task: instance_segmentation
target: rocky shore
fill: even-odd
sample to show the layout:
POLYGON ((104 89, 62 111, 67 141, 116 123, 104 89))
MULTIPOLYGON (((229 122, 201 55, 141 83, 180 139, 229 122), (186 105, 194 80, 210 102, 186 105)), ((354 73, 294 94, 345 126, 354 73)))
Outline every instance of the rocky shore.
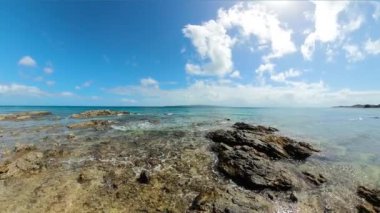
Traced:
POLYGON ((87 111, 77 114, 75 114, 71 115, 71 118, 79 119, 88 118, 101 117, 112 116, 116 116, 127 115, 130 113, 125 111, 120 111, 102 110, 89 110, 91 111, 87 111))
POLYGON ((33 111, 31 112, 24 112, 8 114, 0 114, 0 121, 22 121, 26 120, 39 119, 52 114, 51 112, 43 111, 33 111))
MULTIPOLYGON (((380 191, 372 187, 353 184, 347 187, 337 186, 337 179, 320 165, 307 165, 310 158, 324 152, 308 143, 302 142, 280 135, 276 128, 238 122, 229 127, 202 132, 195 132, 170 129, 121 132, 109 127, 118 121, 110 120, 91 120, 48 129, 50 135, 44 139, 44 145, 20 145, 8 152, 1 154, 0 169, 0 212, 149 212, 329 212, 380 212, 380 191)), ((120 113, 97 111, 77 114, 77 118, 118 115, 120 113)))

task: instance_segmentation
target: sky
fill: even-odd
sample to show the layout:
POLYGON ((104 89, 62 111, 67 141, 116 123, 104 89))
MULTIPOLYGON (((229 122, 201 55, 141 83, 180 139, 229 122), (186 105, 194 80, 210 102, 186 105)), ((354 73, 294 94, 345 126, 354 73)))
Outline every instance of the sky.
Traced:
POLYGON ((320 106, 348 105, 360 103, 380 104, 380 1, 228 1, 197 0, 185 1, 161 0, 89 1, 0 1, 0 105, 47 105, 136 106, 207 105, 267 107, 320 106))

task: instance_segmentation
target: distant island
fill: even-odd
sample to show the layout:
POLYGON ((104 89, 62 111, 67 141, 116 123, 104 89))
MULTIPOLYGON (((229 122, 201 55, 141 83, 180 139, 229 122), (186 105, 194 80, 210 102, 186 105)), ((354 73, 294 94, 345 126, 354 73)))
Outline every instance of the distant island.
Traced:
POLYGON ((355 104, 357 105, 347 106, 334 106, 337 108, 380 108, 380 104, 376 105, 368 104, 355 104))

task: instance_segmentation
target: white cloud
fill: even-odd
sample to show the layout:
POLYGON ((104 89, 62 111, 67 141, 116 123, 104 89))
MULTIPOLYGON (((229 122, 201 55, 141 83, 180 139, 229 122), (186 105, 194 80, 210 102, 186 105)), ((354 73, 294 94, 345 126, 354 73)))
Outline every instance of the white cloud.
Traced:
POLYGON ((264 63, 266 64, 261 64, 255 71, 259 76, 263 76, 264 73, 268 72, 270 73, 274 71, 275 64, 271 63, 264 63))
POLYGON ((249 84, 239 84, 210 81, 197 81, 185 88, 170 90, 157 89, 138 86, 119 87, 108 90, 109 92, 124 96, 134 95, 139 96, 139 103, 142 105, 172 105, 185 104, 194 105, 198 104, 213 105, 244 106, 322 106, 345 105, 360 103, 370 103, 375 104, 376 100, 380 100, 380 91, 352 91, 347 89, 335 91, 328 88, 322 81, 313 83, 295 82, 290 82, 282 86, 256 86, 249 84))
POLYGON ((241 78, 240 73, 239 71, 235 71, 231 73, 230 76, 232 78, 241 78))
POLYGON ((192 43, 196 49, 202 60, 209 60, 209 62, 200 66, 190 63, 186 64, 186 70, 189 74, 200 75, 213 75, 222 77, 226 74, 233 72, 233 66, 231 49, 234 42, 227 33, 225 28, 219 23, 213 20, 209 20, 211 21, 206 22, 201 25, 186 25, 183 30, 183 32, 186 37, 191 39, 192 43))
POLYGON ((349 44, 345 44, 343 47, 343 48, 346 52, 346 58, 347 58, 349 62, 355 62, 363 60, 365 57, 364 53, 363 53, 357 45, 349 44))
POLYGON ((270 45, 271 49, 271 53, 263 58, 268 59, 282 57, 283 55, 295 52, 296 48, 291 38, 292 30, 288 29, 278 18, 276 14, 275 14, 266 7, 262 5, 251 2, 246 4, 240 3, 227 10, 220 9, 218 13, 218 21, 228 29, 237 28, 242 36, 246 37, 255 36, 258 40, 260 45, 270 45))
POLYGON ((141 86, 146 87, 148 87, 159 88, 159 84, 158 81, 157 81, 154 79, 150 77, 146 78, 144 78, 140 80, 140 82, 141 86))
POLYGON ((272 74, 271 77, 272 80, 278 82, 287 82, 288 79, 291 78, 297 77, 301 75, 303 73, 300 71, 292 68, 288 70, 283 72, 277 73, 272 74))
POLYGON ((15 96, 43 96, 48 94, 38 88, 33 86, 29 86, 18 84, 0 84, 0 95, 15 96))
POLYGON ((192 63, 185 64, 186 71, 190 74, 216 76, 223 77, 234 72, 234 67, 232 59, 232 49, 236 42, 243 43, 252 37, 258 40, 258 50, 263 50, 270 47, 270 53, 263 57, 266 61, 272 58, 278 58, 290 53, 296 52, 296 48, 291 38, 292 31, 279 21, 278 17, 266 7, 253 2, 239 3, 227 10, 221 9, 218 12, 218 17, 214 20, 210 20, 200 25, 186 25, 183 30, 184 35, 191 40, 193 44, 202 60, 207 62, 200 65, 192 63), (229 35, 237 29, 238 35, 233 38, 229 35))
POLYGON ((380 39, 376 40, 372 41, 374 40, 368 39, 366 42, 364 47, 367 53, 370 54, 375 55, 380 54, 380 39))
MULTIPOLYGON (((340 13, 345 10, 349 3, 345 1, 314 1, 315 6, 314 17, 314 24, 315 30, 308 35, 305 40, 303 45, 301 47, 301 51, 305 59, 311 60, 315 47, 317 41, 324 43, 328 42, 332 42, 336 40, 339 36, 342 30, 340 25, 338 22, 338 18, 340 13)), ((348 26, 352 31, 358 25, 355 22, 348 26)))
POLYGON ((55 81, 53 81, 50 80, 45 82, 47 84, 45 85, 51 86, 55 85, 55 81))
POLYGON ((85 88, 87 88, 91 86, 93 82, 94 81, 86 81, 80 85, 75 86, 75 89, 78 90, 85 88))
POLYGON ((24 56, 18 61, 18 65, 28 67, 36 67, 37 65, 36 61, 30 56, 24 56))

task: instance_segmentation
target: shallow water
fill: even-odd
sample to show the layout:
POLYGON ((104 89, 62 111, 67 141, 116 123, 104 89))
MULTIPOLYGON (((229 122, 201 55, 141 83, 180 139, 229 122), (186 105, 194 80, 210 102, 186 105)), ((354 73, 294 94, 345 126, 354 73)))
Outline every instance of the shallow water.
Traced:
MULTIPOLYGON (((243 189, 219 174, 215 168, 216 157, 210 150, 210 141, 205 138, 205 134, 212 130, 229 128, 236 122, 242 121, 254 124, 270 125, 279 129, 281 134, 303 141, 308 142, 321 149, 321 152, 312 156, 306 161, 287 166, 292 169, 298 169, 322 174, 328 179, 328 183, 319 188, 312 188, 298 193, 300 202, 294 204, 278 199, 273 212, 315 212, 306 210, 315 207, 344 206, 348 203, 349 212, 354 212, 357 200, 355 188, 359 185, 380 186, 380 131, 379 109, 307 108, 238 108, 216 107, 36 107, 0 107, 0 113, 9 113, 23 111, 51 111, 53 115, 30 121, 0 121, 0 162, 18 154, 10 150, 20 144, 34 144, 38 149, 32 153, 43 152, 43 169, 33 175, 25 174, 0 181, 0 206, 4 212, 56 212, 66 208, 68 212, 90 212, 114 209, 121 212, 152 211, 164 211, 167 207, 175 212, 185 212, 197 194, 206 188, 212 188, 225 192, 221 203, 236 197, 235 202, 244 202, 238 205, 243 207, 245 200, 253 205, 252 199, 259 199, 257 207, 265 207, 268 201, 265 194, 243 189), (92 119, 107 119, 115 122, 109 129, 68 129, 67 124, 81 122, 87 119, 71 119, 69 115, 95 109, 108 109, 132 112, 128 115, 92 119), (136 179, 142 170, 149 170, 154 178, 149 186, 138 184, 136 179), (78 178, 84 175, 84 181, 78 178)), ((253 212, 264 212, 269 210, 257 209, 253 212)))
MULTIPOLYGON (((240 108, 218 107, 104 107, 113 110, 130 111, 131 115, 111 117, 119 123, 112 126, 113 130, 102 135, 103 138, 147 131, 170 131, 175 130, 196 133, 206 132, 212 129, 227 127, 238 121, 243 121, 256 124, 270 125, 279 129, 282 134, 297 138, 314 144, 322 149, 322 153, 313 159, 328 165, 345 165, 355 170, 360 178, 365 178, 367 182, 377 183, 380 178, 380 109, 321 108, 240 108)), ((0 113, 8 113, 22 111, 49 111, 54 114, 41 120, 14 122, 0 122, 0 131, 1 137, 0 147, 4 150, 20 143, 43 143, 47 136, 54 142, 59 143, 61 135, 70 132, 65 126, 70 123, 79 121, 68 117, 74 113, 78 113, 86 110, 101 109, 103 107, 0 107, 0 113)), ((80 130, 75 134, 84 135, 89 134, 84 130, 80 130)), ((195 137, 191 140, 200 140, 195 137)))

